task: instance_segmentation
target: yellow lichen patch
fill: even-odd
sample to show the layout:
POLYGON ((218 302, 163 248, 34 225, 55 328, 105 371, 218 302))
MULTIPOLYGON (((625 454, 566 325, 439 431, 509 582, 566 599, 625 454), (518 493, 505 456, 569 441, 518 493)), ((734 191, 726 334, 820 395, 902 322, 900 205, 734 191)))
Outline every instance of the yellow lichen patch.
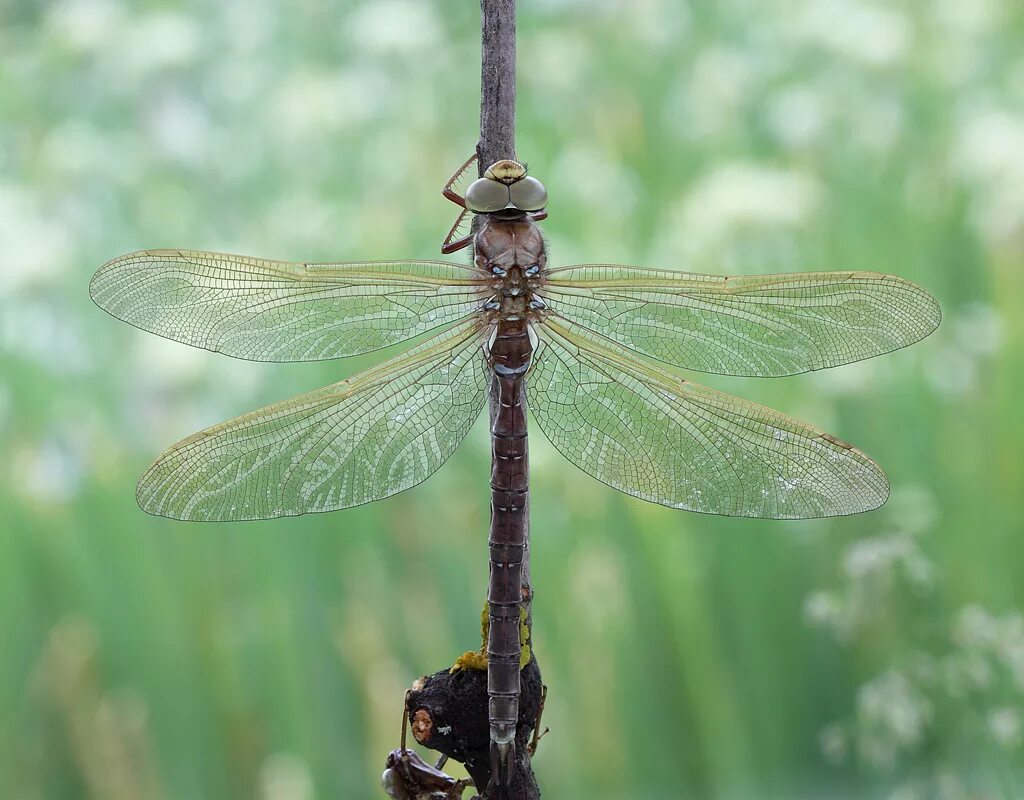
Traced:
POLYGON ((521 608, 520 627, 520 642, 521 648, 520 669, 524 669, 530 660, 532 650, 531 637, 531 630, 528 621, 528 617, 526 608, 521 608))
POLYGON ((487 657, 485 652, 477 651, 467 651, 456 659, 455 663, 451 668, 450 673, 466 670, 472 670, 483 671, 487 669, 487 657))
POLYGON ((505 159, 494 163, 484 172, 484 177, 506 184, 512 183, 520 179, 526 175, 526 170, 523 165, 515 161, 505 159))
MULTIPOLYGON (((468 651, 456 659, 449 673, 453 673, 463 670, 486 670, 488 661, 486 653, 487 641, 489 630, 489 616, 487 603, 485 604, 481 617, 481 634, 482 644, 479 651, 468 651)), ((520 621, 520 644, 521 648, 520 669, 524 669, 531 659, 532 651, 532 640, 528 614, 526 608, 521 608, 520 621)))
POLYGON ((481 647, 479 651, 468 651, 458 658, 449 673, 454 673, 461 670, 468 670, 472 669, 482 671, 487 669, 487 661, 486 650, 489 627, 489 605, 485 602, 481 615, 481 647))

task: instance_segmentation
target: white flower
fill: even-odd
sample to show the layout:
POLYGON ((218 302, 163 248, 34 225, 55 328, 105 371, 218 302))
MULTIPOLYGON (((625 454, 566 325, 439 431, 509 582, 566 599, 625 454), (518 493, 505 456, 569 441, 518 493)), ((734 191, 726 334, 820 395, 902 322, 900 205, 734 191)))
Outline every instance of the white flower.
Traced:
POLYGON ((833 593, 825 592, 815 592, 806 598, 803 610, 805 620, 808 625, 828 630, 838 640, 848 639, 853 631, 856 622, 855 615, 842 598, 833 593))
POLYGON ((1010 240, 1024 230, 1024 116, 999 108, 985 109, 968 109, 956 137, 951 157, 953 170, 972 188, 971 212, 973 221, 986 239, 995 244, 1010 240))
POLYGON ((668 231, 677 252, 708 252, 730 243, 737 233, 745 229, 765 229, 772 232, 779 228, 796 227, 805 222, 818 207, 821 197, 821 188, 814 179, 798 171, 769 167, 751 162, 737 161, 722 164, 700 179, 681 203, 669 211, 664 229, 668 231))
POLYGON ((848 757, 849 745, 848 736, 845 730, 838 724, 833 723, 828 725, 819 732, 818 738, 819 746, 824 756, 830 763, 838 765, 844 763, 848 757))
POLYGON ((667 122, 682 137, 690 140, 708 138, 740 126, 741 118, 740 113, 752 95, 755 79, 761 70, 749 50, 712 46, 700 52, 695 59, 687 79, 678 86, 666 107, 667 122))
POLYGON ((822 92, 806 85, 800 85, 791 87, 774 95, 769 101, 768 112, 768 122, 774 133, 784 145, 792 149, 804 148, 815 144, 825 132, 828 121, 826 108, 822 92))
POLYGON ((3 249, 3 278, 0 282, 0 300, 6 295, 14 295, 21 287, 38 282, 45 282, 66 270, 72 254, 73 238, 61 220, 47 213, 43 196, 27 185, 4 183, 0 177, 0 239, 3 249))
POLYGON ((261 800, 311 800, 316 795, 312 773, 307 763, 297 756, 286 753, 275 753, 268 758, 261 768, 259 781, 261 800))
POLYGON ((971 605, 963 608, 954 623, 953 632, 953 639, 955 643, 964 648, 977 647, 988 647, 995 641, 998 635, 998 628, 996 620, 983 608, 977 605, 971 605))
POLYGON ((15 479, 15 488, 26 498, 41 503, 66 503, 74 499, 80 487, 85 469, 83 456, 76 444, 67 437, 49 436, 34 446, 26 448, 15 454, 12 472, 15 479))
POLYGON ((860 733, 858 743, 861 756, 866 761, 877 767, 890 768, 900 750, 908 750, 921 742, 933 713, 932 704, 903 673, 891 669, 861 687, 857 699, 857 716, 860 733))
POLYGON ((123 48, 118 48, 118 56, 123 75, 130 76, 136 80, 143 78, 145 73, 189 64, 198 56, 202 49, 204 32, 197 20, 183 13, 170 11, 157 11, 138 16, 127 25, 119 38, 123 48))
POLYGON ((64 0, 64 2, 49 4, 48 26, 57 39, 73 47, 83 50, 98 49, 104 47, 118 36, 120 25, 123 21, 125 5, 111 0, 64 0))
POLYGON ((420 0, 376 0, 363 4, 344 27, 345 35, 363 51, 395 52, 426 51, 440 43, 442 33, 434 5, 420 0))
POLYGON ((990 711, 986 721, 988 730, 993 739, 1002 746, 1010 748, 1020 746, 1022 739, 1022 722, 1019 710, 1008 707, 1001 707, 990 711))
POLYGON ((889 7, 848 0, 817 0, 808 3, 796 24, 798 35, 848 58, 872 66, 888 65, 898 61, 905 55, 911 45, 912 27, 905 16, 889 7))
POLYGON ((902 565, 911 579, 926 583, 930 578, 930 563, 924 560, 910 536, 905 534, 897 534, 888 536, 873 537, 857 541, 848 546, 843 558, 843 569, 852 580, 866 577, 873 574, 889 573, 898 565, 902 565))

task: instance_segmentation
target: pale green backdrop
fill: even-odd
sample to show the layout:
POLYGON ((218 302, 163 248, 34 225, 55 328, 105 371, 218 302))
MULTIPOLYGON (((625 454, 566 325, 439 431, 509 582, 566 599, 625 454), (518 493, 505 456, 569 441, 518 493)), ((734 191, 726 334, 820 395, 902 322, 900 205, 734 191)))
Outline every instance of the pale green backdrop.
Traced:
MULTIPOLYGON (((695 516, 633 501, 583 475, 535 437, 533 505, 536 650, 551 694, 536 768, 547 797, 562 799, 1016 798, 1024 791, 1024 7, 1013 0, 725 0, 721 2, 520 0, 518 153, 550 189, 549 247, 555 264, 607 261, 713 272, 865 269, 897 273, 932 289, 945 307, 942 329, 915 348, 830 372, 770 381, 699 378, 814 422, 865 449, 888 469, 894 497, 880 512, 832 521, 776 523, 695 516)), ((387 501, 346 512, 257 524, 193 525, 146 517, 133 502, 135 478, 164 446, 205 425, 348 375, 377 359, 277 366, 240 362, 158 339, 110 319, 88 301, 88 278, 107 258, 139 248, 192 247, 304 260, 433 257, 453 215, 438 188, 476 143, 479 51, 477 3, 447 0, 205 0, 158 2, 0 0, 0 798, 294 799, 383 797, 376 785, 386 752, 397 744, 403 688, 475 644, 485 583, 488 467, 484 425, 430 482, 387 501)))

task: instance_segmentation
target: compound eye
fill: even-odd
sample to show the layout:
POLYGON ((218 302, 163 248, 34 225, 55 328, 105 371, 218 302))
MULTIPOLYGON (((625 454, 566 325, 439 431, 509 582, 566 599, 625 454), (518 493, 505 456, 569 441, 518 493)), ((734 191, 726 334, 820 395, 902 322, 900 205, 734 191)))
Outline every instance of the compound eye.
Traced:
POLYGON ((509 202, 509 188, 505 185, 487 178, 481 178, 474 181, 467 189, 465 198, 467 206, 471 211, 485 213, 494 212, 505 208, 509 202))
POLYGON ((511 201, 515 207, 524 211, 540 211, 545 207, 548 199, 545 187, 539 180, 531 176, 527 176, 509 186, 511 201))

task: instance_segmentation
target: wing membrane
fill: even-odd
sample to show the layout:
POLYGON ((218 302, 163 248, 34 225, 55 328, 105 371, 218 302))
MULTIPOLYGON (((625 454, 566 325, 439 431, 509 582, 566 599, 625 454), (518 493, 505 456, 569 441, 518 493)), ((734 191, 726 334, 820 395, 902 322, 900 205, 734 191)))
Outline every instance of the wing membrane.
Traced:
POLYGON ((720 374, 767 377, 789 375, 858 361, 910 345, 934 331, 942 316, 935 298, 914 284, 893 276, 862 272, 799 273, 731 278, 609 265, 585 265, 554 270, 542 292, 552 309, 630 349, 677 367, 720 374))
POLYGON ((649 364, 641 364, 615 344, 570 323, 550 319, 541 326, 541 345, 527 382, 530 407, 546 436, 571 462, 599 480, 630 495, 672 507, 723 515, 774 518, 802 518, 852 514, 877 508, 888 498, 888 482, 880 467, 863 453, 822 431, 780 413, 682 379, 649 364))
POLYGON ((107 262, 92 279, 90 292, 95 302, 110 314, 144 330, 191 345, 245 359, 264 361, 320 360, 360 354, 394 344, 461 319, 477 308, 483 297, 475 272, 461 265, 430 261, 362 262, 326 264, 291 263, 215 253, 178 250, 141 251, 107 262))
POLYGON ((149 513, 187 520, 235 520, 260 519, 339 509, 381 499, 420 483, 441 466, 463 440, 484 404, 490 374, 480 347, 483 332, 475 322, 463 324, 394 359, 350 379, 243 415, 190 436, 165 452, 140 479, 136 496, 141 507, 149 513))

